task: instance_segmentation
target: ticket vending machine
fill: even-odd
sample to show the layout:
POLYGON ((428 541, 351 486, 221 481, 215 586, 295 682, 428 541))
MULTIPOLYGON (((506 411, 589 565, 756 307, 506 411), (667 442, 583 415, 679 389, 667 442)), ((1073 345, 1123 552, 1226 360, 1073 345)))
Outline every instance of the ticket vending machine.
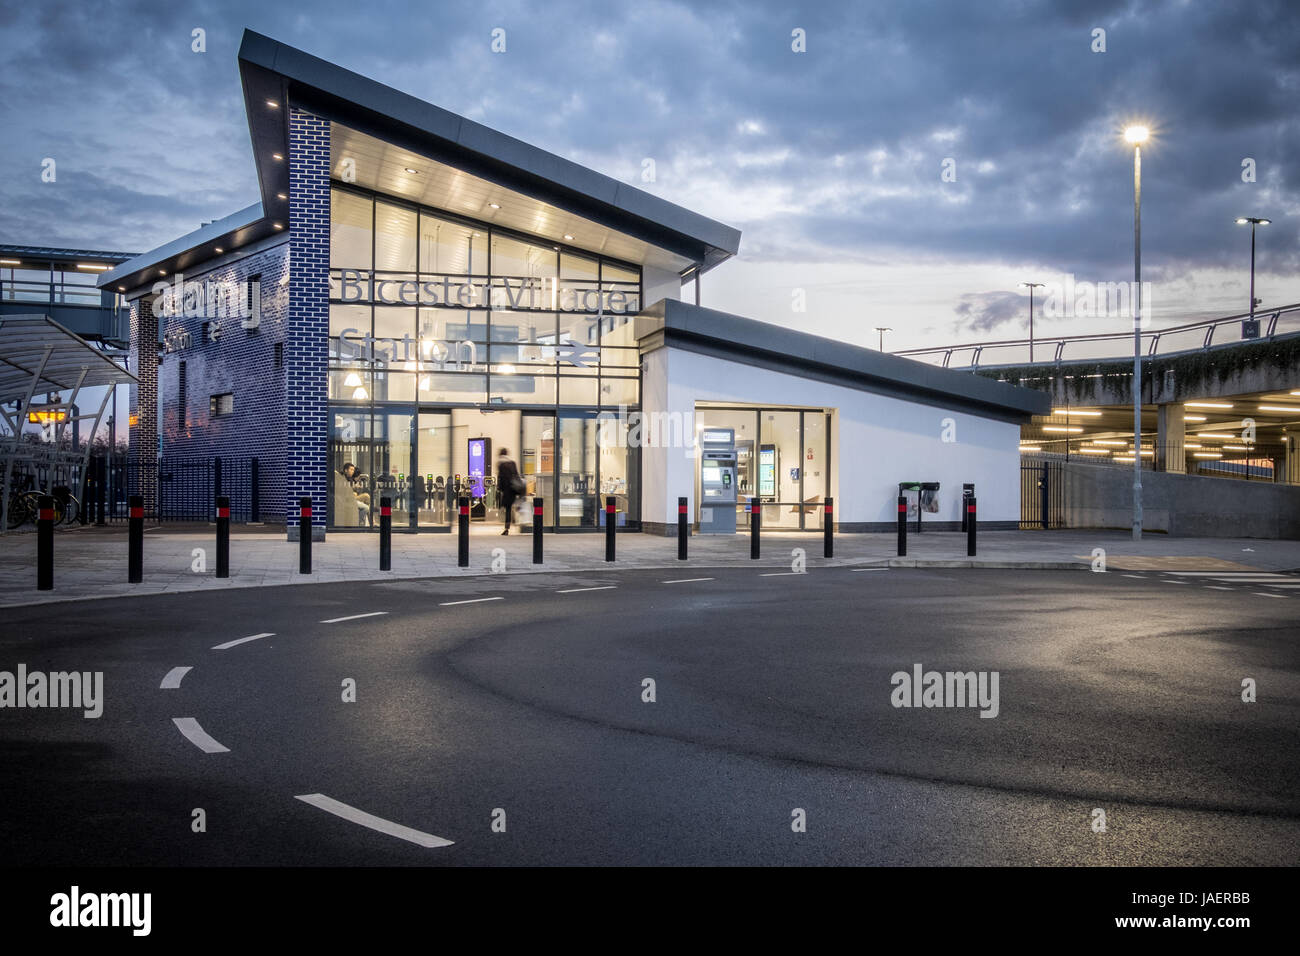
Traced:
POLYGON ((737 454, 733 429, 706 429, 701 432, 700 470, 700 516, 699 529, 701 534, 734 534, 736 530, 737 482, 737 454))

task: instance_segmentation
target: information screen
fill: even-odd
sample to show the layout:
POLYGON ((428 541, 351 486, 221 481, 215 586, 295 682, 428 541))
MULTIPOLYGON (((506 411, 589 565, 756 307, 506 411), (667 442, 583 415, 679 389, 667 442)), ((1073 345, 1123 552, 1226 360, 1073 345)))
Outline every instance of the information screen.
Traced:
POLYGON ((472 495, 480 498, 484 496, 485 490, 483 481, 489 452, 489 440, 485 438, 469 439, 468 446, 468 474, 470 481, 472 495))
POLYGON ((761 497, 776 497, 776 449, 772 446, 763 446, 760 450, 759 459, 758 492, 761 497))

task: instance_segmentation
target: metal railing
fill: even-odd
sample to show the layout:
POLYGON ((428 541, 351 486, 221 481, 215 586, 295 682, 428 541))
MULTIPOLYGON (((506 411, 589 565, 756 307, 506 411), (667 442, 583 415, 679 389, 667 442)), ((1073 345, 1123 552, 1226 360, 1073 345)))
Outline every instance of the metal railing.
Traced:
MULTIPOLYGON (((902 350, 893 354, 952 368, 1000 367, 1004 365, 1029 364, 1032 350, 1034 364, 1058 364, 1064 362, 1131 358, 1133 353, 1133 331, 1122 332, 1020 339, 902 350)), ((1245 313, 1141 332, 1144 356, 1153 356, 1259 340, 1270 340, 1282 335, 1300 333, 1300 307, 1300 303, 1251 313, 1245 313), (1215 337, 1222 329, 1235 324, 1240 326, 1241 338, 1231 341, 1215 337), (1258 323, 1253 329, 1244 323, 1258 323)))
MULTIPOLYGON (((1142 470, 1197 476, 1287 484, 1282 458, 1258 448, 1241 451, 1191 442, 1197 447, 1188 448, 1186 443, 1155 443, 1145 440, 1142 445, 1142 470)), ((1034 440, 1032 447, 1022 447, 1022 465, 1031 462, 1073 462, 1119 467, 1131 472, 1133 468, 1133 447, 1102 447, 1084 440, 1034 440)))

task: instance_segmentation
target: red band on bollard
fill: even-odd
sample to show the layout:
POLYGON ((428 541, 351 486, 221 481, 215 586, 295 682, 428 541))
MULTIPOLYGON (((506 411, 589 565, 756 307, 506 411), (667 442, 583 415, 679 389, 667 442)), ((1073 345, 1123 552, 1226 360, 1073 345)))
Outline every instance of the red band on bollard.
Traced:
POLYGON ((309 507, 300 507, 300 517, 310 517, 312 513, 312 509, 308 506, 309 507))
POLYGON ((976 513, 976 505, 967 505, 967 512, 972 514, 976 513))
POLYGON ((469 515, 469 510, 468 506, 460 506, 459 511, 459 515, 469 515))
POLYGON ((833 514, 833 507, 831 503, 827 503, 825 507, 825 514, 833 514))
POLYGON ((227 507, 219 507, 217 510, 217 518, 230 518, 230 509, 227 507))
POLYGON ((606 505, 606 512, 609 514, 615 514, 616 510, 615 506, 611 505, 606 505))
POLYGON ((678 510, 678 514, 687 514, 687 505, 679 505, 678 510))
POLYGON ((759 510, 759 505, 756 503, 751 503, 750 510, 752 514, 757 514, 759 510))
POLYGON ((907 512, 907 505, 903 504, 898 504, 898 513, 902 514, 907 512))
POLYGON ((52 509, 39 509, 38 514, 38 520, 54 520, 54 510, 52 509))
POLYGON ((143 518, 144 514, 143 515, 144 510, 142 506, 139 508, 131 508, 129 516, 131 518, 143 518))
POLYGON ((533 510, 534 516, 543 516, 543 508, 535 506, 533 510))
POLYGON ((391 516, 391 506, 381 506, 381 516, 391 516))

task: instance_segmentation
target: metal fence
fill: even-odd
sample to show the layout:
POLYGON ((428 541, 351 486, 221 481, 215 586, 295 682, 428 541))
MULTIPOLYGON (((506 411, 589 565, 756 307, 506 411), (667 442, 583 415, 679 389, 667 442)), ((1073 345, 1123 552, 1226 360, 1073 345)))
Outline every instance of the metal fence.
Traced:
POLYGON ((141 495, 145 503, 145 517, 158 522, 213 521, 216 496, 223 495, 230 497, 232 521, 260 522, 260 471, 258 458, 231 458, 165 457, 153 462, 141 462, 126 455, 94 456, 90 463, 84 508, 87 520, 102 524, 125 521, 129 516, 129 500, 132 495, 141 495))
POLYGON ((1021 513, 1019 526, 1020 530, 1050 530, 1065 528, 1065 488, 1063 464, 1058 461, 1021 459, 1021 513))

